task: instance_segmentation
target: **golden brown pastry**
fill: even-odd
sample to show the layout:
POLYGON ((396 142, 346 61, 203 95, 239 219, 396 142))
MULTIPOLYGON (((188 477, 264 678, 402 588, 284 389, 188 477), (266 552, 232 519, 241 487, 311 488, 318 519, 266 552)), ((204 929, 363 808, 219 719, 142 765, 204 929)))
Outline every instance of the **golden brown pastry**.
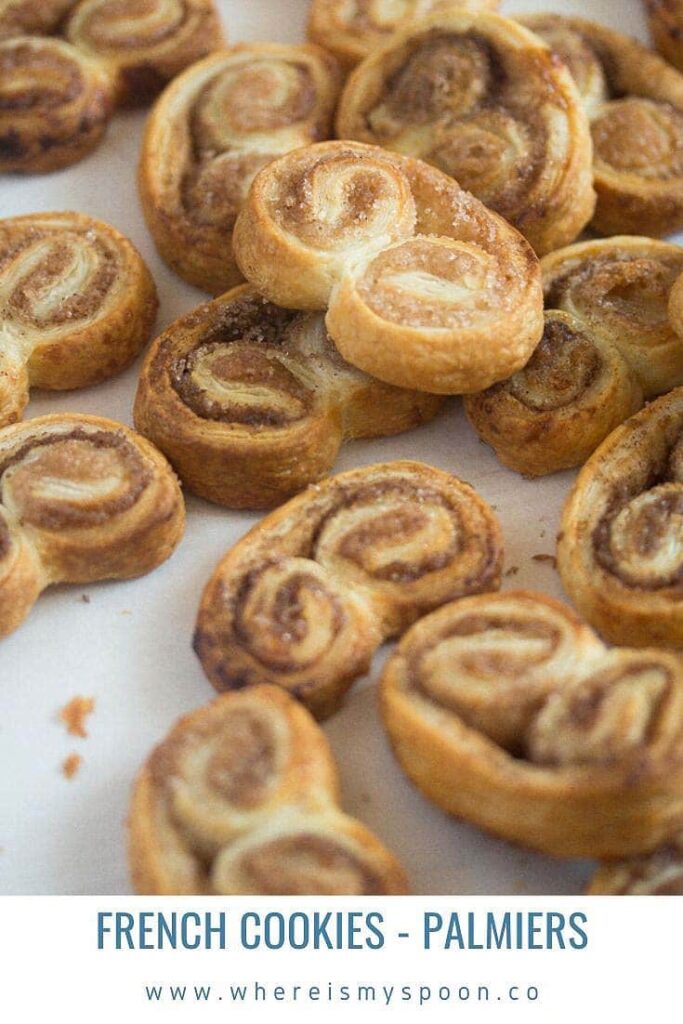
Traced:
POLYGON ((347 67, 352 67, 367 57, 397 31, 405 29, 410 22, 436 10, 447 8, 460 7, 476 10, 496 10, 499 5, 498 0, 312 0, 308 25, 309 38, 329 50, 347 67))
POLYGON ((80 388, 104 381, 127 367, 151 337, 158 305, 156 289, 148 269, 134 246, 110 225, 78 213, 29 214, 0 221, 0 427, 18 419, 27 403, 29 386, 58 390, 80 388))
POLYGON ((68 166, 84 158, 98 145, 108 125, 112 111, 111 83, 108 75, 99 63, 93 61, 65 42, 35 36, 10 39, 0 42, 0 172, 48 172, 68 166))
POLYGON ((634 373, 615 345, 570 314, 550 309, 546 312, 544 337, 527 365, 510 378, 479 394, 465 397, 465 410, 469 420, 481 438, 493 447, 501 463, 527 476, 540 476, 581 465, 612 430, 641 408, 644 402, 642 389, 634 373))
POLYGON ((642 646, 683 647, 683 387, 655 401, 614 431, 586 463, 565 505, 558 548, 558 563, 565 589, 587 620, 611 642, 642 646))
POLYGON ((595 874, 587 890, 589 895, 617 896, 683 896, 683 831, 679 833, 652 854, 604 864, 595 874))
POLYGON ((477 391, 522 367, 541 338, 543 327, 539 264, 529 246, 517 232, 449 178, 427 164, 358 143, 328 142, 295 151, 270 164, 257 175, 236 224, 233 241, 236 257, 244 274, 267 299, 286 308, 327 309, 326 328, 347 362, 392 385, 443 394, 477 391))
POLYGON ((129 820, 129 860, 136 893, 151 895, 353 895, 360 896, 405 894, 409 887, 401 865, 366 827, 340 811, 337 771, 327 740, 307 711, 278 688, 263 686, 224 696, 179 720, 165 740, 151 754, 135 783, 129 820))
POLYGON ((344 439, 392 435, 431 419, 443 404, 441 397, 391 387, 374 380, 343 361, 328 337, 321 314, 294 312, 270 304, 249 286, 242 286, 178 320, 154 344, 143 367, 135 404, 135 426, 164 452, 190 491, 230 508, 269 507, 282 502, 330 470, 344 439))
POLYGON ((19 626, 44 588, 55 583, 85 583, 108 579, 125 579, 147 574, 168 558, 180 540, 184 527, 184 507, 178 483, 166 461, 147 440, 120 424, 99 417, 76 415, 57 415, 38 418, 0 430, 0 637, 8 634, 19 626))
POLYGON ((547 41, 567 63, 579 87, 591 124, 594 149, 594 174, 598 201, 591 227, 600 234, 609 235, 629 233, 656 236, 671 234, 683 228, 683 76, 653 52, 632 38, 590 21, 556 15, 530 15, 519 20, 547 41))
POLYGON ((304 702, 321 719, 337 709, 352 682, 368 670, 373 654, 385 639, 401 634, 420 615, 454 598, 499 587, 503 544, 497 520, 488 506, 471 487, 453 476, 419 463, 395 462, 350 471, 317 484, 265 518, 222 559, 203 593, 195 636, 195 649, 210 680, 218 690, 238 689, 260 683, 277 683, 304 702))
POLYGON ((78 0, 0 0, 0 39, 19 35, 50 34, 57 30, 64 18, 75 5, 78 0))
POLYGON ((644 0, 644 6, 648 19, 651 35, 656 48, 668 62, 678 68, 683 70, 683 2, 679 0, 644 0))
POLYGON ((192 67, 171 84, 157 102, 148 121, 139 168, 140 193, 147 222, 161 256, 184 280, 214 294, 220 294, 243 280, 233 259, 231 238, 234 221, 256 172, 276 156, 329 135, 340 83, 339 69, 334 59, 317 47, 273 44, 242 44, 214 55, 192 67))
POLYGON ((576 244, 545 257, 542 266, 546 306, 572 314, 596 336, 615 345, 632 368, 642 387, 646 398, 650 398, 683 383, 683 338, 673 329, 668 308, 672 287, 683 270, 683 247, 646 238, 624 236, 576 244))
POLYGON ((204 57, 224 44, 222 25, 213 0, 87 0, 80 0, 66 23, 64 31, 67 40, 105 67, 115 82, 118 103, 129 106, 143 104, 160 92, 167 83, 186 67, 204 57))
POLYGON ((443 809, 511 841, 558 856, 611 858, 652 851, 683 824, 683 660, 677 655, 660 651, 608 650, 568 608, 540 594, 517 592, 473 597, 447 606, 420 621, 406 634, 386 664, 381 681, 382 713, 396 757, 406 774, 428 798, 443 809))
POLYGON ((464 187, 518 228, 540 255, 574 241, 591 218, 596 204, 592 181, 592 150, 589 127, 574 81, 541 40, 516 23, 493 14, 476 14, 451 8, 414 23, 366 59, 351 75, 342 96, 337 119, 338 137, 357 139, 426 160, 455 178, 464 187))

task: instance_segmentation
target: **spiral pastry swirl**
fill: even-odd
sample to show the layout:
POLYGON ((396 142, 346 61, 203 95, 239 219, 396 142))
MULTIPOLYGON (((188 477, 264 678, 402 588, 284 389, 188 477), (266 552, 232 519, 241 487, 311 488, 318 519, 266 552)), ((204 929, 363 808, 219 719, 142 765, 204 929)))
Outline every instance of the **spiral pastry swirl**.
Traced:
POLYGON ((98 145, 108 125, 112 111, 112 97, 109 77, 102 67, 68 44, 59 40, 36 37, 18 37, 0 42, 0 172, 48 172, 68 166, 82 159, 98 145))
POLYGON ((499 527, 491 511, 472 489, 451 476, 418 463, 398 462, 347 472, 312 488, 267 517, 224 557, 204 591, 195 634, 195 649, 209 678, 217 690, 236 689, 260 683, 277 683, 302 700, 321 719, 337 709, 352 682, 368 670, 372 657, 383 640, 400 634, 421 614, 459 596, 497 588, 500 580, 502 549, 499 527))
POLYGON ((232 253, 231 236, 235 220, 256 172, 279 155, 329 135, 340 82, 339 69, 334 59, 317 47, 270 44, 243 44, 220 52, 191 67, 169 86, 155 106, 148 121, 139 168, 140 193, 147 222, 162 258, 186 281, 218 296, 242 280, 232 253))
POLYGON ((683 896, 683 836, 680 832, 668 842, 649 855, 629 858, 603 865, 593 877, 587 891, 589 895, 630 896, 683 896))
POLYGON ((564 509, 559 547, 559 566, 565 588, 587 619, 610 641, 641 646, 683 646, 683 607, 681 603, 683 573, 683 389, 679 388, 648 406, 611 434, 583 468, 564 509))
POLYGON ((313 0, 309 16, 308 29, 309 38, 334 54, 345 67, 352 67, 369 56, 389 39, 392 34, 405 29, 410 22, 442 8, 460 7, 477 11, 482 10, 495 11, 499 5, 498 0, 350 0, 313 0))
POLYGON ((18 419, 27 402, 29 385, 56 390, 83 388, 106 380, 128 366, 150 338, 158 307, 155 285, 142 258, 130 242, 109 225, 77 213, 31 214, 0 221, 0 426, 18 419))
POLYGON ((53 583, 78 583, 130 578, 148 573, 169 557, 183 534, 184 508, 177 480, 162 456, 143 438, 119 424, 95 417, 71 415, 43 417, 0 430, 0 635, 6 635, 22 622, 42 590, 53 583))
POLYGON ((75 5, 78 0, 42 0, 38 3, 34 0, 0 0, 0 39, 26 35, 49 35, 56 31, 65 17, 75 5))
POLYGON ((213 0, 94 0, 79 0, 64 29, 67 40, 104 66, 116 84, 117 102, 129 106, 144 103, 161 91, 168 82, 187 67, 223 45, 223 29, 213 0))
POLYGON ((598 198, 592 229, 602 235, 637 234, 657 237, 673 233, 683 228, 683 77, 656 54, 631 38, 590 21, 553 15, 530 15, 520 20, 542 37, 567 64, 579 87, 591 125, 594 153, 594 183, 598 198))
POLYGON ((683 820, 683 662, 678 655, 652 650, 608 650, 591 630, 560 603, 529 592, 479 595, 441 608, 409 630, 385 666, 381 682, 382 713, 398 762, 424 795, 445 810, 508 839, 553 855, 610 858, 650 852, 676 832, 683 820))
POLYGON ((177 321, 155 342, 143 367, 135 404, 136 427, 165 453, 185 484, 197 494, 228 507, 267 507, 279 504, 330 470, 344 439, 388 435, 403 431, 434 417, 443 402, 439 397, 384 385, 343 362, 329 339, 321 314, 296 313, 270 304, 249 286, 242 286, 177 321))
POLYGON ((528 364, 509 379, 477 395, 465 397, 465 408, 469 421, 482 439, 493 447, 502 464, 528 476, 539 476, 582 465, 609 433, 642 407, 644 400, 642 389, 634 373, 616 346, 570 314, 548 309, 546 313, 544 337, 528 364))
POLYGON ((540 255, 572 242, 591 218, 595 203, 591 170, 592 150, 589 127, 575 84, 567 70, 538 38, 516 23, 492 14, 461 11, 450 6, 408 26, 353 71, 343 93, 337 119, 337 135, 372 143, 433 163, 518 228, 540 255))
POLYGON ((650 398, 683 383, 683 343, 675 328, 679 322, 670 316, 669 306, 672 288, 683 270, 683 249, 675 245, 638 237, 618 237, 610 239, 577 244, 544 257, 542 267, 546 306, 572 314, 594 335, 616 346, 639 380, 646 398, 650 398))
POLYGON ((234 246, 239 265, 249 281, 271 301, 288 308, 327 309, 326 325, 333 341, 346 361, 388 384, 440 394, 470 392, 508 376, 526 362, 543 333, 536 258, 521 236, 443 174, 426 164, 359 143, 329 142, 299 150, 272 163, 257 175, 235 227, 234 246))
POLYGON ((406 893, 407 881, 399 863, 364 826, 340 812, 336 765, 325 737, 306 710, 276 687, 261 686, 224 696, 178 721, 164 741, 151 754, 135 782, 129 821, 129 848, 131 872, 137 893, 167 895, 239 894, 254 895, 369 895, 406 893))

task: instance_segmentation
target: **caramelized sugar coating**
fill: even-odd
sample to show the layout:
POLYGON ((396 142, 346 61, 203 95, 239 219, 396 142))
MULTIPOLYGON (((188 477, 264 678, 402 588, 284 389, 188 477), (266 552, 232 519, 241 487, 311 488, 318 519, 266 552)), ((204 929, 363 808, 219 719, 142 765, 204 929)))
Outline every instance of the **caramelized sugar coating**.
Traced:
POLYGON ((219 295, 243 280, 233 258, 231 238, 235 220, 256 172, 281 154, 329 136, 340 83, 340 72, 335 60, 318 47, 265 44, 241 44, 213 55, 189 69, 169 86, 155 106, 148 121, 139 168, 139 187, 146 219, 162 258, 185 280, 208 292, 219 295))
POLYGON ((80 0, 66 24, 65 33, 67 40, 104 66, 114 81, 118 103, 127 106, 144 104, 160 92, 168 82, 186 68, 224 44, 222 24, 213 0, 92 0, 80 0))
POLYGON ((549 309, 546 313, 544 336, 527 365, 510 378, 477 395, 465 397, 465 407, 468 418, 480 437, 493 447, 502 464, 528 476, 542 476, 583 464, 609 433, 643 406, 644 396, 639 381, 617 346, 573 315, 549 309))
POLYGON ((535 15, 522 18, 522 22, 546 40, 557 54, 565 60, 579 88, 591 123, 594 149, 594 174, 598 201, 592 228, 601 235, 638 234, 659 237, 683 229, 683 76, 653 52, 629 37, 590 21, 556 15, 535 15))
POLYGON ((0 40, 0 172, 48 172, 66 167, 84 158, 99 144, 107 128, 113 110, 113 99, 110 78, 102 66, 62 40, 29 36, 0 40))
POLYGON ((681 597, 683 578, 683 387, 649 405, 612 433, 586 463, 565 505, 558 551, 559 568, 565 588, 584 616, 611 642, 643 646, 683 647, 683 604, 681 597))
POLYGON ((238 262, 247 279, 271 301, 286 308, 318 310, 328 307, 326 326, 341 355, 351 364, 392 385, 443 394, 473 392, 510 375, 527 361, 543 332, 540 268, 530 246, 513 228, 442 173, 424 163, 359 143, 329 142, 296 151, 270 164, 257 175, 236 224, 233 241, 238 262))
POLYGON ((309 38, 334 54, 345 67, 353 67, 370 55, 396 32, 405 29, 410 22, 440 9, 459 7, 475 10, 495 11, 499 5, 498 0, 312 0, 308 25, 309 38))
POLYGON ((38 418, 0 430, 0 637, 9 634, 21 624, 40 594, 49 585, 59 583, 85 583, 108 579, 124 579, 147 574, 168 558, 180 540, 184 527, 184 507, 178 483, 166 461, 147 440, 120 424, 93 416, 62 415, 38 418))
POLYGON ((165 453, 185 484, 195 493, 230 508, 269 507, 281 503, 330 470, 345 439, 396 434, 434 417, 443 402, 439 397, 384 385, 344 362, 329 339, 322 314, 289 311, 267 302, 252 287, 242 286, 175 322, 154 344, 143 367, 135 404, 135 426, 165 453))
POLYGON ((592 179, 592 148, 588 122, 572 77, 539 38, 515 22, 490 14, 474 14, 451 7, 412 24, 365 60, 350 76, 342 96, 337 121, 338 137, 358 139, 426 160, 448 174, 520 230, 540 255, 572 242, 592 217, 595 201, 592 179))
POLYGON ((61 391, 94 385, 120 372, 131 363, 151 336, 158 305, 156 289, 148 269, 134 246, 110 225, 78 213, 45 213, 0 220, 0 427, 18 419, 27 403, 29 385, 61 391))
POLYGON ((363 825, 340 811, 336 767, 325 737, 306 710, 276 687, 260 686, 220 697, 211 704, 182 718, 150 756, 135 783, 129 820, 129 853, 133 883, 139 895, 383 895, 407 893, 407 880, 400 864, 363 825))
POLYGON ((319 719, 335 712, 353 681, 367 672, 373 655, 384 640, 399 635, 422 614, 450 600, 499 587, 502 561, 502 538, 494 513, 472 488, 448 474, 419 463, 397 462, 350 471, 317 484, 264 519, 222 559, 204 591, 195 632, 195 649, 209 678, 218 690, 238 689, 261 683, 275 683, 301 699, 319 719))
POLYGON ((446 606, 420 621, 407 633, 385 666, 381 682, 382 713, 396 757, 407 775, 429 799, 443 809, 511 841, 558 856, 613 858, 653 851, 683 823, 683 658, 656 650, 609 650, 568 608, 542 595, 517 592, 477 596, 446 606))
POLYGON ((0 39, 23 35, 34 35, 51 34, 57 31, 66 16, 78 0, 0 0, 0 39))

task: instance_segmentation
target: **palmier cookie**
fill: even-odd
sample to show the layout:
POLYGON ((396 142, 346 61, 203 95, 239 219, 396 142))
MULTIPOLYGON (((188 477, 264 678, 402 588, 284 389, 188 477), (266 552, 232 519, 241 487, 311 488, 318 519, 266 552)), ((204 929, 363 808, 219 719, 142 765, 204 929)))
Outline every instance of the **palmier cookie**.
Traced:
POLYGON ((308 25, 309 38, 332 52, 345 67, 352 67, 370 55, 396 32, 405 29, 409 23, 438 9, 460 7, 475 10, 486 10, 495 11, 499 5, 498 0, 388 0, 312 0, 308 25))
POLYGON ((572 245, 541 260, 547 307, 544 339, 526 366, 509 380, 465 401, 468 417, 482 438, 494 447, 502 463, 525 474, 540 475, 582 464, 607 435, 642 406, 644 401, 683 382, 683 248, 651 239, 627 236, 572 245))
POLYGON ((683 76, 653 52, 632 38, 590 21, 556 15, 531 15, 520 20, 546 40, 568 66, 579 88, 591 125, 594 153, 594 182, 598 200, 591 227, 600 234, 609 235, 632 233, 653 236, 671 234, 683 228, 683 76))
POLYGON ((592 178, 592 147, 588 122, 571 75, 539 38, 517 23, 493 14, 476 14, 451 7, 412 24, 365 60, 350 76, 341 99, 337 119, 337 136, 376 144, 433 163, 518 228, 540 255, 574 241, 594 214, 595 199, 592 178))
POLYGON ((109 579, 127 579, 148 573, 169 557, 182 536, 185 510, 177 481, 166 461, 147 440, 120 424, 93 416, 61 415, 35 419, 0 430, 0 637, 8 634, 20 625, 45 587, 58 583, 86 583, 109 579))
POLYGON ((75 5, 78 0, 0 0, 0 39, 21 35, 33 35, 50 34, 56 31, 65 17, 75 5))
POLYGON ((260 685, 241 692, 223 695, 207 706, 182 718, 149 757, 135 784, 129 818, 129 857, 135 891, 146 895, 383 895, 407 893, 407 881, 401 865, 362 824, 340 811, 337 771, 327 740, 308 712, 279 688, 260 685))
POLYGON ((329 135, 340 84, 339 68, 333 58, 317 47, 265 44, 242 44, 216 54, 190 68, 165 90, 148 119, 139 168, 139 188, 146 220, 162 259, 186 281, 208 292, 219 295, 243 280, 234 260, 231 239, 235 219, 256 172, 275 157, 329 135))
POLYGON ((190 491, 230 508, 268 507, 281 503, 330 470, 344 439, 389 435, 404 431, 434 417, 443 402, 440 397, 385 385, 344 363, 328 337, 322 314, 293 312, 270 304, 249 286, 242 286, 178 320, 154 344, 143 367, 135 404, 135 426, 164 452, 190 491))
POLYGON ((271 301, 286 308, 327 309, 326 325, 332 339, 346 361, 388 384, 442 394, 478 391, 524 366, 543 334, 540 270, 535 256, 522 236, 453 181, 428 164, 354 142, 329 142, 299 150, 272 163, 257 175, 236 224, 233 242, 238 262, 247 279, 271 301))
POLYGON ((682 647, 683 639, 683 388, 679 388, 645 408, 612 433, 586 463, 564 507, 557 560, 565 589, 585 617, 610 641, 638 646, 682 647))
POLYGON ((396 462, 350 471, 316 485, 265 518, 222 559, 203 593, 195 636, 195 649, 209 678, 217 690, 237 689, 260 683, 276 683, 303 701, 321 719, 336 711, 352 682, 367 672, 373 655, 384 639, 401 634, 417 617, 452 599, 499 587, 503 540, 493 512, 471 487, 449 474, 418 463, 396 462))
POLYGON ((592 879, 587 891, 589 895, 628 896, 683 896, 683 832, 678 832, 673 838, 652 853, 606 863, 598 870, 592 879))
POLYGON ((564 606, 539 594, 515 592, 474 597, 446 606, 420 621, 406 634, 386 664, 381 681, 381 711, 396 756, 404 771, 425 796, 444 810, 511 841, 558 856, 612 858, 653 850, 683 823, 683 659, 661 651, 609 650, 564 606))
POLYGON ((99 144, 110 120, 113 104, 110 78, 101 64, 89 58, 69 44, 55 38, 20 37, 0 41, 0 172, 47 172, 66 167, 84 158, 99 144))
POLYGON ((27 403, 29 385, 58 391, 80 388, 104 381, 127 367, 151 337, 158 306, 156 288, 146 265, 132 243, 107 224, 77 213, 47 213, 27 215, 0 221, 0 427, 18 419, 27 403))
POLYGON ((117 0, 79 0, 64 27, 65 38, 81 51, 99 62, 114 80, 117 103, 129 106, 144 103, 161 91, 164 86, 182 70, 223 45, 222 24, 213 0, 117 0))

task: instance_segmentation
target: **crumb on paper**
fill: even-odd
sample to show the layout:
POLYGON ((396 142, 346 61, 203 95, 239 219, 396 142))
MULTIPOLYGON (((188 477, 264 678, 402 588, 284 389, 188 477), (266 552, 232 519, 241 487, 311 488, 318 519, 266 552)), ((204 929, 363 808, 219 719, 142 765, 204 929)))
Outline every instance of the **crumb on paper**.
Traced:
POLYGON ((86 738, 88 734, 85 728, 85 718, 94 711, 95 705, 95 700, 91 697, 76 696, 60 709, 59 715, 60 719, 66 727, 68 734, 82 738, 86 738))
POLYGON ((131 616, 133 612, 129 609, 124 609, 119 612, 123 616, 131 616))
POLYGON ((513 565, 506 570, 504 574, 506 578, 513 577, 517 575, 519 571, 519 566, 513 565))
POLYGON ((83 593, 80 598, 80 601, 85 604, 89 604, 91 603, 91 599, 89 595, 85 593, 83 593))
POLYGON ((555 556, 550 554, 537 554, 533 556, 533 561, 540 563, 546 564, 550 565, 553 569, 557 569, 557 560, 555 556))
POLYGON ((62 765, 62 773, 66 779, 70 780, 73 779, 80 769, 83 759, 79 754, 72 753, 65 759, 62 765))

